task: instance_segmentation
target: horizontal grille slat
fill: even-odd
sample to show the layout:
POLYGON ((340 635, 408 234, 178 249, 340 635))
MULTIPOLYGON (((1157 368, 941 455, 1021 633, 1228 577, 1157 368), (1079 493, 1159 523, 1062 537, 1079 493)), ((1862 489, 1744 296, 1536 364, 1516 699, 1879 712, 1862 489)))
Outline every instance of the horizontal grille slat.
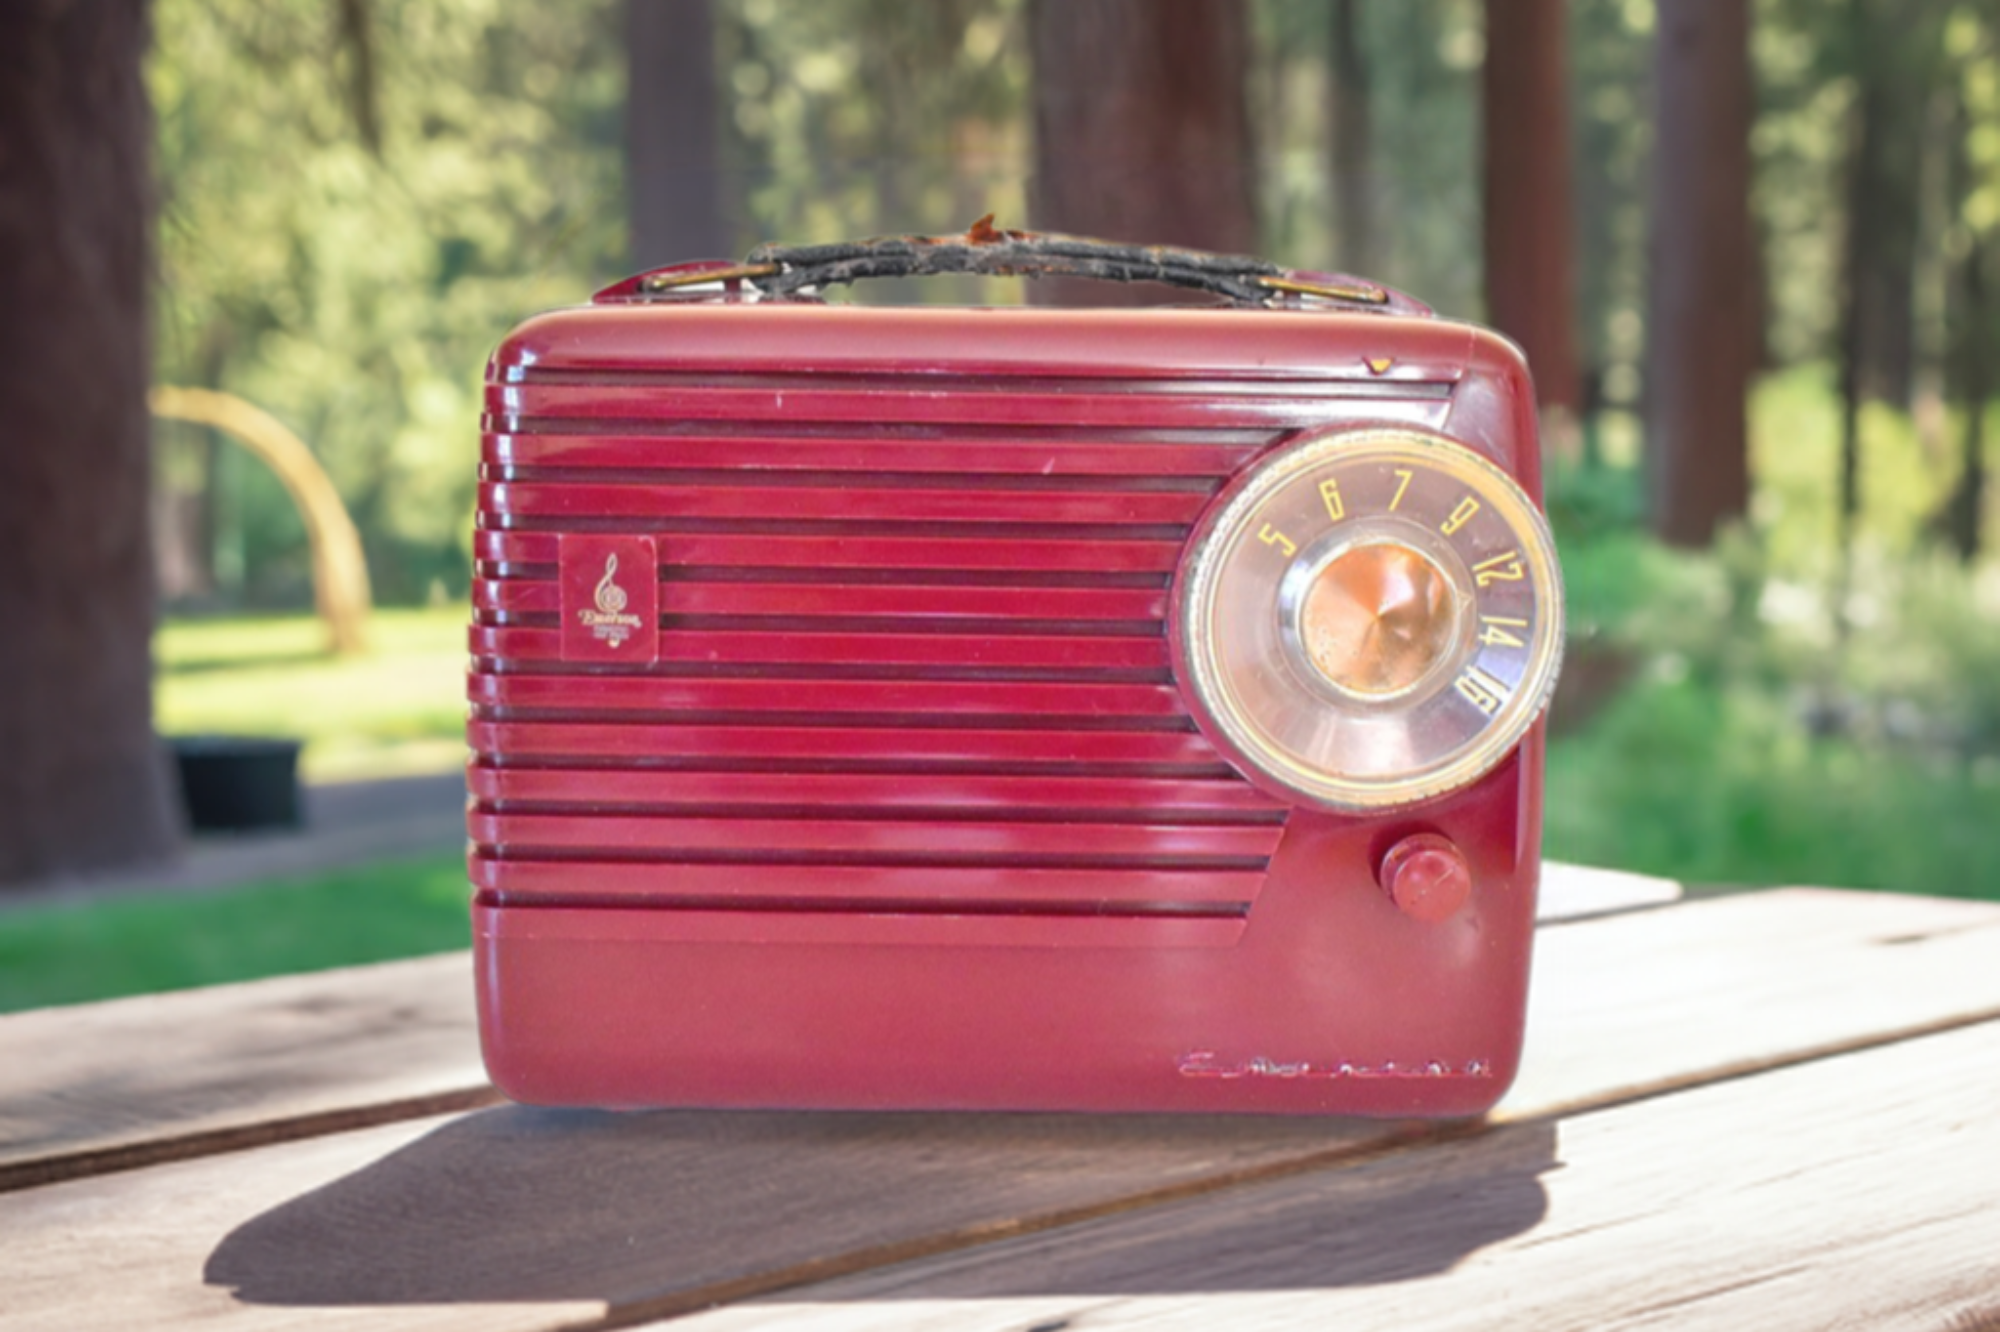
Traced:
POLYGON ((1198 815, 1281 821, 1284 807, 1237 778, 1177 779, 1127 777, 1001 776, 979 773, 934 773, 915 783, 906 777, 843 773, 676 772, 621 769, 546 767, 496 767, 480 764, 469 770, 469 787, 476 801, 533 804, 566 803, 582 811, 611 806, 768 806, 795 809, 818 807, 978 811, 982 816, 1024 810, 1102 818, 1105 810, 1148 811, 1165 822, 1198 815))
MULTIPOLYGON (((827 711, 801 708, 801 692, 795 684, 790 708, 771 710, 607 709, 569 705, 537 708, 475 706, 471 711, 472 720, 502 724, 696 726, 706 727, 813 728, 832 724, 827 711)), ((838 718, 840 723, 909 730, 957 730, 969 725, 992 731, 1081 732, 1195 732, 1196 726, 1186 717, 1101 716, 1030 713, 985 713, 969 716, 920 711, 849 714, 838 718)))
MULTIPOLYGON (((838 662, 859 665, 920 665, 1082 669, 1167 670, 1168 652, 1164 637, 1000 636, 950 634, 727 632, 662 632, 659 657, 662 662, 743 664, 838 662)), ((473 626, 468 645, 472 655, 526 661, 560 661, 560 634, 556 629, 473 626)))
POLYGON ((501 762, 519 758, 610 758, 640 764, 655 760, 718 759, 872 761, 906 762, 936 760, 1036 765, 1103 764, 1196 766, 1215 763, 1215 752, 1204 738, 1190 732, 1039 729, 930 729, 842 726, 663 725, 648 723, 493 722, 475 718, 467 724, 472 748, 501 762))
MULTIPOLYGON (((879 715, 924 712, 948 718, 984 714, 1041 714, 1061 716, 1186 718, 1178 691, 1168 684, 1052 684, 914 680, 888 682, 831 680, 813 684, 810 705, 820 713, 879 715)), ((474 675, 469 696, 476 707, 559 707, 621 711, 795 711, 801 706, 800 685, 788 680, 630 676, 602 676, 586 680, 562 676, 474 675)))
POLYGON ((632 422, 742 420, 842 422, 892 421, 944 425, 968 424, 1053 427, 1251 428, 1280 424, 1298 427, 1368 417, 1425 420, 1440 418, 1448 403, 1443 395, 1422 394, 1415 385, 1371 386, 1356 383, 1337 396, 1306 392, 1288 396, 1280 384, 1268 395, 1186 393, 1143 395, 1096 391, 1019 391, 971 394, 902 386, 896 389, 754 388, 716 386, 488 385, 485 392, 488 429, 495 433, 518 433, 535 418, 632 422))
POLYGON ((1056 373, 1015 370, 975 375, 934 371, 909 373, 822 369, 808 373, 717 369, 585 369, 530 365, 497 379, 488 376, 487 384, 637 388, 656 392, 719 387, 896 394, 920 391, 929 394, 1016 396, 1023 393, 1106 393, 1141 399, 1172 396, 1233 397, 1447 397, 1454 379, 1403 376, 1385 379, 1373 373, 1325 374, 1275 373, 1223 376, 1201 372, 1152 373, 1143 377, 1089 372, 1056 373))
MULTIPOLYGON (((1090 587, 1029 587, 815 582, 682 581, 670 579, 661 584, 658 603, 664 615, 879 616, 942 620, 990 618, 1051 619, 1076 621, 1163 620, 1168 612, 1168 591, 1164 588, 1090 587)), ((560 611, 560 587, 552 580, 479 578, 471 589, 475 611, 549 616, 560 611)))
POLYGON ((700 853, 735 852, 754 860, 771 853, 865 854, 883 857, 917 857, 936 862, 961 858, 1049 857, 1162 861, 1178 857, 1238 861, 1237 869, 1258 869, 1274 849, 1281 829, 1266 825, 1153 825, 1071 823, 1051 825, 945 820, 931 822, 797 819, 769 820, 644 816, 496 814, 474 811, 467 828, 475 845, 539 853, 558 860, 564 851, 700 853))
POLYGON ((1207 506, 1207 492, 1073 492, 1025 490, 768 487, 744 486, 599 485, 487 482, 480 487, 481 508, 521 518, 682 518, 741 519, 777 523, 805 520, 883 520, 907 523, 1188 524, 1207 506))
POLYGON ((658 468, 739 468, 752 473, 807 471, 981 473, 996 476, 1217 476, 1231 474, 1278 438, 1262 431, 1245 433, 1244 442, 1221 442, 1206 433, 1196 442, 1169 443, 1147 440, 1008 439, 934 435, 919 439, 573 434, 502 434, 487 437, 482 459, 490 465, 532 467, 658 468))
POLYGON ((812 897, 858 904, 872 900, 974 905, 989 910, 1000 904, 1094 904, 1140 908, 1204 904, 1237 911, 1253 899, 1264 875, 1261 871, 1056 869, 1010 866, 920 867, 821 865, 806 872, 792 865, 704 864, 514 860, 475 854, 470 860, 471 879, 476 888, 527 897, 588 892, 616 898, 684 903, 693 898, 753 906, 761 900, 782 904, 812 897))
MULTIPOLYGON (((661 537, 662 557, 679 564, 716 567, 989 570, 1027 570, 1171 574, 1178 564, 1180 540, 1030 539, 997 541, 985 536, 802 536, 692 532, 661 537)), ((503 532, 488 529, 475 533, 475 553, 481 561, 555 565, 559 540, 554 532, 503 532)))

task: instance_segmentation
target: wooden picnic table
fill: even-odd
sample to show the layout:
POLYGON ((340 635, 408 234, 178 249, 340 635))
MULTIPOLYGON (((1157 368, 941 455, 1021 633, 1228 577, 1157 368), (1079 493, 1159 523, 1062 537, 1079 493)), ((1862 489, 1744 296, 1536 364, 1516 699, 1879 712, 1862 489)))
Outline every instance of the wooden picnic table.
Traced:
POLYGON ((2000 1328, 2000 905, 1802 888, 1687 899, 1661 882, 1552 866, 1547 879, 1524 1074, 1488 1120, 1442 1124, 1242 1117, 545 1111, 504 1104, 483 1083, 466 953, 0 1018, 0 1328, 556 1329, 654 1325, 699 1329, 1493 1328, 2000 1328))

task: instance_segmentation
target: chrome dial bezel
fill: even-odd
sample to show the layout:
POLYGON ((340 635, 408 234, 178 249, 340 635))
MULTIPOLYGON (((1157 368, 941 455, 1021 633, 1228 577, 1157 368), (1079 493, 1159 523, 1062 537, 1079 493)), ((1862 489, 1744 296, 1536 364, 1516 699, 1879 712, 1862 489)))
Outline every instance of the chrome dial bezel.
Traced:
POLYGON ((1463 443, 1409 426, 1375 426, 1319 432, 1277 449, 1226 492, 1196 532, 1183 561, 1175 599, 1176 667, 1206 732, 1263 784, 1303 802, 1346 812, 1370 812, 1432 799, 1476 781, 1509 755, 1546 707, 1561 665, 1563 619, 1560 576, 1552 534, 1537 505, 1507 472, 1463 443), (1341 551, 1375 540, 1402 543, 1447 573, 1461 608, 1448 655, 1409 687, 1374 697, 1346 691, 1303 662, 1295 623, 1302 586, 1341 551), (1344 495, 1339 519, 1320 489, 1329 480, 1344 495), (1379 503, 1386 487, 1408 472, 1390 507, 1379 503), (1239 641, 1232 660, 1217 639, 1227 632, 1239 641), (1476 502, 1462 523, 1451 522, 1468 500, 1476 502))

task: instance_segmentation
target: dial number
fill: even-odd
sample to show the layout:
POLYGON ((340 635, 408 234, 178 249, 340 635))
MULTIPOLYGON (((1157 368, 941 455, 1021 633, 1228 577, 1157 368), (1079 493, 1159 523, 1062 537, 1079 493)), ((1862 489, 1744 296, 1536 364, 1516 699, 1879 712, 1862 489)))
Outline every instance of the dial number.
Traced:
POLYGON ((1454 682, 1454 689, 1483 713, 1490 717, 1497 713, 1508 697, 1509 691, 1504 684, 1475 665, 1467 668, 1454 682))
POLYGON ((1399 478, 1399 483, 1388 507, 1388 512, 1395 512, 1398 508, 1409 485, 1414 475, 1413 470, 1405 468, 1396 468, 1392 474, 1399 478))
POLYGON ((1515 582, 1524 579, 1524 569, 1517 550, 1510 550, 1502 554, 1491 557, 1472 566, 1476 584, 1482 588, 1501 581, 1515 582))
POLYGON ((1340 522, 1345 516, 1345 506, 1340 493, 1338 479, 1326 479, 1319 484, 1319 492, 1329 517, 1333 522, 1340 522))
POLYGON ((1481 508, 1480 501, 1469 495, 1464 498, 1440 526, 1440 531, 1448 536, 1453 535, 1463 527, 1481 508))

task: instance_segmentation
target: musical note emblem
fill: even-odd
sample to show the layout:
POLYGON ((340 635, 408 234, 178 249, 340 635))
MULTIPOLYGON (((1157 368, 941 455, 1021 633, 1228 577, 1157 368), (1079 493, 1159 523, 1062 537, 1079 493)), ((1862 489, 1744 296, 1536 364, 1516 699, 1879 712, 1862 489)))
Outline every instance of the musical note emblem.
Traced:
POLYGON ((595 606, 604 615, 617 615, 624 610, 628 602, 627 592, 613 580, 619 566, 616 553, 607 555, 604 573, 595 589, 595 606))
POLYGON ((590 630, 593 637, 612 648, 620 648, 644 627, 640 617, 627 611, 629 600, 628 592, 615 580, 619 569, 619 558, 613 553, 607 555, 603 574, 594 587, 594 607, 579 607, 575 613, 579 621, 590 630))

